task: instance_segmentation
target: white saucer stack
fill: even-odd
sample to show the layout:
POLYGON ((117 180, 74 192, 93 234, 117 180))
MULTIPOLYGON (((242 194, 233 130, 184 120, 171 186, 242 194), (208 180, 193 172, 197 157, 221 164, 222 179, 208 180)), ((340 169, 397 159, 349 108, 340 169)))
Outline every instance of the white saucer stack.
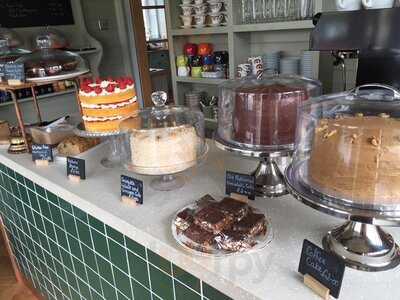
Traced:
POLYGON ((299 75, 300 65, 300 58, 298 57, 288 57, 284 58, 281 58, 280 61, 280 72, 281 74, 290 75, 299 75))
POLYGON ((313 59, 314 52, 312 51, 303 51, 301 57, 301 75, 308 78, 314 78, 314 57, 313 59))
POLYGON ((262 56, 264 68, 264 73, 268 75, 272 75, 280 73, 279 72, 280 61, 280 57, 281 55, 279 51, 275 51, 277 52, 272 52, 265 54, 262 56))

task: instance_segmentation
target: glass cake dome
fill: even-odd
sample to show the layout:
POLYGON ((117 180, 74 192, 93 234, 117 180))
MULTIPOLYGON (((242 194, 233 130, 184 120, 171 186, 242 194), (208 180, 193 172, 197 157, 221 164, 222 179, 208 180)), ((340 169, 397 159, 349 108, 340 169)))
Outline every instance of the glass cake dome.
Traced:
POLYGON ((321 95, 321 83, 313 80, 293 75, 277 75, 265 77, 258 79, 254 77, 228 81, 220 87, 219 115, 218 116, 218 138, 231 145, 240 148, 261 151, 284 150, 292 150, 295 137, 297 114, 297 106, 312 97, 321 95))
POLYGON ((37 38, 37 49, 32 54, 26 55, 15 61, 18 63, 24 63, 26 76, 28 81, 33 78, 40 78, 48 80, 61 80, 66 79, 86 73, 88 71, 85 60, 77 54, 67 51, 51 48, 51 42, 47 37, 37 38))
POLYGON ((0 27, 0 61, 5 62, 13 61, 23 55, 31 53, 30 51, 18 48, 22 45, 21 39, 16 32, 10 29, 6 28, 0 27))
POLYGON ((289 177, 299 182, 301 187, 314 194, 319 196, 322 202, 332 205, 346 206, 352 208, 385 211, 400 210, 400 92, 388 86, 380 85, 366 85, 349 92, 323 96, 304 103, 300 106, 295 151, 289 177))
POLYGON ((37 49, 42 49, 43 45, 42 46, 43 41, 46 41, 46 45, 44 45, 44 47, 48 48, 57 49, 65 49, 67 48, 69 44, 64 34, 60 31, 56 29, 48 27, 46 27, 46 28, 40 31, 36 36, 34 40, 34 48, 37 49))
MULTIPOLYGON (((124 145, 127 154, 124 164, 127 170, 140 174, 147 175, 169 175, 182 172, 194 166, 205 157, 208 148, 204 136, 204 118, 202 113, 198 111, 191 111, 187 107, 179 106, 166 106, 167 94, 163 92, 157 92, 152 94, 152 99, 155 105, 154 107, 142 109, 138 114, 124 120, 120 125, 120 129, 124 134, 124 145)), ((164 190, 169 190, 177 188, 176 178, 168 178, 164 176, 161 180, 152 184, 155 189, 164 190)), ((178 183, 179 187, 183 183, 178 183)))

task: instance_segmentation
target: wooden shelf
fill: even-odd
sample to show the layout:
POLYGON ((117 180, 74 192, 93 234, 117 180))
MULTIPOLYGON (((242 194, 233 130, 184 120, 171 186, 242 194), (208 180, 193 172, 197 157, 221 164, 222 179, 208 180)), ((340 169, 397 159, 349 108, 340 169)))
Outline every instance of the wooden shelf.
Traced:
POLYGON ((301 20, 299 21, 289 21, 281 22, 265 23, 255 24, 233 25, 233 32, 256 32, 269 31, 292 30, 299 30, 310 29, 315 28, 311 20, 301 20))
POLYGON ((202 78, 184 77, 176 77, 176 81, 182 83, 202 84, 214 85, 218 85, 223 83, 227 81, 229 79, 220 79, 206 78, 202 78))
POLYGON ((222 26, 218 27, 212 27, 198 28, 178 29, 172 29, 170 32, 172 36, 189 36, 196 35, 217 34, 227 34, 229 30, 229 27, 225 26, 222 26))

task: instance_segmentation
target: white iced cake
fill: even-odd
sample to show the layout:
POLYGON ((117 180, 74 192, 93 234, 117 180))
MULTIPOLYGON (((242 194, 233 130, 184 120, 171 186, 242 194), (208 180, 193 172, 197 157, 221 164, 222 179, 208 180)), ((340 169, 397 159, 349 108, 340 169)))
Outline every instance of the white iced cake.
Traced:
POLYGON ((143 174, 153 175, 170 174, 181 172, 192 166, 196 163, 197 154, 198 138, 194 126, 181 126, 179 127, 159 128, 142 131, 134 131, 131 136, 130 143, 132 154, 132 164, 135 172, 143 174))

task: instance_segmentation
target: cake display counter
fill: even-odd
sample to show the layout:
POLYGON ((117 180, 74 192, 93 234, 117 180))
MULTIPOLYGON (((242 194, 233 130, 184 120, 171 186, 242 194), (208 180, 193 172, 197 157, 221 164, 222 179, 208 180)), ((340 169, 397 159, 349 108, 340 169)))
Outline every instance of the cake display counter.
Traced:
MULTIPOLYGON (((208 140, 210 148, 206 162, 184 174, 186 183, 181 189, 167 192, 154 190, 150 185, 152 177, 135 174, 135 178, 143 182, 144 205, 133 207, 122 202, 120 197, 121 170, 104 168, 99 164, 79 183, 67 179, 66 166, 56 162, 46 167, 37 167, 29 154, 12 155, 0 149, 0 214, 4 221, 18 265, 22 272, 47 299, 122 299, 149 300, 153 299, 186 300, 278 300, 283 299, 316 300, 321 299, 304 285, 297 272, 303 240, 307 239, 317 244, 327 228, 338 225, 337 219, 309 208, 289 195, 267 201, 259 198, 249 203, 255 212, 235 225, 236 230, 249 230, 249 222, 263 225, 250 227, 255 231, 264 230, 263 223, 257 223, 262 217, 257 211, 263 212, 272 224, 275 237, 267 246, 254 252, 240 253, 219 257, 200 257, 189 252, 176 242, 171 231, 171 225, 177 213, 196 202, 206 194, 217 200, 224 200, 224 174, 227 169, 243 172, 250 167, 256 167, 256 161, 218 150, 212 141, 208 140)), ((391 300, 400 293, 400 273, 397 269, 381 272, 378 276, 348 268, 345 272, 340 299, 391 300)), ((231 213, 236 206, 236 216, 243 217, 245 205, 228 205, 231 213)), ((221 240, 223 247, 244 247, 246 243, 233 243, 221 240)), ((400 239, 400 230, 388 228, 395 239, 400 239)), ((229 201, 219 203, 221 209, 226 210, 225 204, 229 201)), ((219 225, 212 230, 223 228, 219 225)))
POLYGON ((204 133, 204 118, 202 112, 191 111, 187 108, 182 106, 166 106, 167 96, 166 92, 156 92, 151 95, 155 107, 142 109, 138 114, 124 120, 120 125, 120 129, 123 134, 125 152, 127 153, 124 165, 126 169, 138 174, 153 176, 161 176, 153 180, 152 185, 153 188, 166 191, 180 188, 184 183, 181 177, 174 175, 183 172, 195 166, 204 159, 208 151, 208 147, 205 142, 204 133))
POLYGON ((258 79, 254 78, 249 79, 233 80, 221 86, 220 93, 218 127, 216 142, 219 148, 246 156, 259 158, 260 164, 254 173, 257 185, 257 195, 262 196, 280 196, 286 193, 286 189, 282 175, 276 163, 276 158, 289 156, 293 150, 297 121, 297 107, 311 97, 321 95, 321 84, 316 81, 292 75, 281 75, 258 79))
POLYGON ((384 232, 380 226, 400 226, 400 192, 398 158, 398 152, 400 145, 400 92, 388 86, 370 84, 345 93, 323 96, 301 106, 295 151, 292 165, 286 171, 288 184, 293 195, 308 205, 329 214, 349 220, 346 224, 331 231, 324 239, 324 247, 344 258, 348 266, 364 270, 373 271, 385 270, 396 267, 400 262, 400 252, 392 237, 384 232))

